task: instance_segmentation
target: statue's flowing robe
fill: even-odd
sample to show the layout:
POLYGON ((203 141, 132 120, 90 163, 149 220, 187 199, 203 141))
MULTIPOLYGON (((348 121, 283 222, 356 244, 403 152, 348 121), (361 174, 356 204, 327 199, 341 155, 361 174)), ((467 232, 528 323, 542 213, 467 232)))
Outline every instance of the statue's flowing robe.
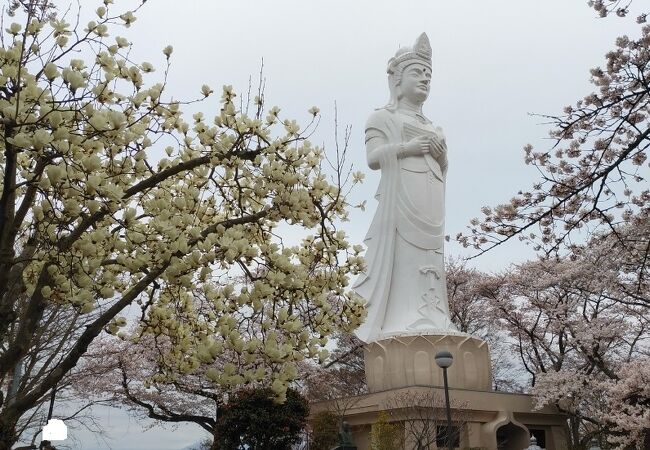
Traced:
POLYGON ((429 122, 413 118, 397 111, 382 109, 373 112, 366 125, 366 142, 369 146, 368 159, 381 168, 381 180, 376 197, 379 204, 366 237, 366 271, 359 276, 353 286, 354 291, 367 301, 367 318, 356 333, 361 340, 370 342, 393 336, 436 333, 455 330, 449 319, 444 263, 444 205, 446 168, 430 155, 398 157, 399 146, 417 136, 424 135, 443 140, 441 131, 429 122))

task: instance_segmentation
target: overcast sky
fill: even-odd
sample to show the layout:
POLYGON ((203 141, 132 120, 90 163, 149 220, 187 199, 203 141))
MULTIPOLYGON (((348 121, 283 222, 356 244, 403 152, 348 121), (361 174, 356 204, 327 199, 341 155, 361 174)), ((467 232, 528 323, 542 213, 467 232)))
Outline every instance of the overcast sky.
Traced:
MULTIPOLYGON (((349 161, 367 174, 366 183, 354 193, 354 200, 368 199, 368 210, 355 214, 346 230, 354 241, 362 241, 375 209, 374 195, 380 174, 367 168, 363 136, 364 122, 373 109, 385 105, 388 99, 386 64, 399 46, 410 45, 422 31, 428 33, 433 48, 434 72, 430 97, 424 108, 425 114, 444 129, 448 141, 450 166, 447 179, 447 233, 454 236, 465 228, 472 217, 480 216, 480 207, 506 201, 520 189, 530 187, 536 171, 524 165, 522 147, 529 142, 541 149, 551 146, 543 119, 529 114, 555 114, 590 91, 588 69, 602 63, 613 42, 630 24, 630 20, 598 20, 583 0, 527 1, 447 1, 427 0, 402 2, 369 0, 293 1, 191 1, 181 6, 172 0, 149 0, 129 33, 136 45, 132 56, 163 66, 162 48, 169 43, 174 46, 170 79, 170 90, 180 99, 196 97, 203 82, 211 86, 217 94, 200 107, 208 115, 217 111, 221 85, 232 84, 238 92, 246 92, 250 76, 255 83, 263 58, 267 104, 280 106, 285 117, 308 123, 308 109, 314 104, 322 109, 321 125, 312 140, 333 150, 334 102, 338 104, 339 126, 352 125, 349 161)), ((472 261, 481 269, 499 271, 511 262, 532 256, 528 249, 517 243, 472 261)), ((447 255, 467 254, 458 245, 449 244, 447 255)))
MULTIPOLYGON (((234 1, 210 0, 148 0, 133 26, 122 34, 136 43, 131 55, 137 61, 149 61, 161 70, 165 66, 161 49, 170 43, 174 48, 168 89, 178 100, 198 97, 202 83, 210 85, 217 94, 200 107, 208 117, 216 112, 222 84, 232 84, 238 92, 246 91, 250 75, 255 81, 263 58, 267 104, 281 106, 283 117, 309 122, 308 109, 315 104, 322 110, 322 121, 313 141, 332 150, 334 130, 334 101, 338 104, 339 126, 352 125, 349 161, 367 174, 365 184, 354 193, 354 201, 368 200, 368 210, 354 214, 346 229, 354 242, 362 241, 375 209, 374 195, 380 176, 366 167, 362 125, 373 109, 384 105, 388 99, 386 62, 400 46, 410 45, 422 31, 428 33, 433 49, 433 76, 430 100, 425 104, 424 113, 445 131, 449 150, 449 170, 447 180, 447 233, 453 236, 464 229, 472 217, 480 216, 480 207, 506 201, 519 190, 531 186, 536 172, 523 164, 523 144, 530 143, 541 149, 549 148, 548 129, 540 118, 529 114, 559 114, 563 108, 591 91, 588 69, 603 63, 605 53, 612 48, 615 37, 628 31, 636 33, 631 20, 597 19, 584 0, 439 1, 435 0, 384 1, 380 0, 238 0, 234 1)), ((143 433, 139 422, 129 421, 124 416, 112 411, 108 428, 110 446, 115 449, 178 449, 202 438, 198 427, 182 428, 172 433, 157 429, 143 433)), ((532 256, 530 251, 516 242, 472 261, 483 270, 498 271, 513 263, 532 256)), ((84 449, 110 448, 85 434, 76 433, 84 449)), ((453 242, 447 249, 447 255, 468 254, 453 242)), ((92 12, 97 6, 94 1, 82 0, 83 6, 92 12)), ((116 0, 115 9, 129 2, 116 0)))

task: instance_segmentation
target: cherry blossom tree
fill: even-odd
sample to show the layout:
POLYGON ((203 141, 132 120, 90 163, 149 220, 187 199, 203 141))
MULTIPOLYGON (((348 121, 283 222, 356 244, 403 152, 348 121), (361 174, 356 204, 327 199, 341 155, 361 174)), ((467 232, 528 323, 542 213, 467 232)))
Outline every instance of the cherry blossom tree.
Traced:
POLYGON ((505 343, 505 334, 503 329, 489 312, 492 308, 492 301, 499 296, 506 277, 500 274, 489 274, 468 266, 466 262, 461 260, 449 259, 446 266, 447 289, 451 319, 460 331, 473 335, 487 342, 490 350, 493 385, 495 390, 515 392, 523 390, 519 368, 512 356, 510 347, 505 343))
MULTIPOLYGON (((114 11, 111 0, 99 4, 93 21, 72 27, 65 16, 54 15, 35 0, 17 2, 14 17, 5 19, 0 56, 0 116, 2 175, 0 209, 0 450, 8 449, 17 440, 17 422, 48 395, 79 362, 93 341, 106 332, 128 340, 144 336, 159 337, 163 344, 160 357, 171 370, 157 374, 154 383, 176 382, 180 374, 202 374, 215 385, 231 388, 265 380, 281 400, 295 373, 295 361, 311 357, 326 358, 327 337, 338 330, 353 330, 363 318, 362 302, 347 289, 349 275, 361 270, 360 246, 353 249, 336 223, 347 218, 343 173, 336 173, 332 181, 322 164, 325 152, 305 139, 317 122, 318 110, 311 109, 312 121, 303 131, 295 120, 282 119, 279 108, 264 109, 261 91, 248 109, 229 85, 225 87, 213 118, 197 112, 188 122, 182 115, 183 102, 167 99, 167 74, 171 68, 173 47, 164 47, 165 70, 157 76, 153 64, 130 59, 131 41, 114 34, 117 28, 134 24, 137 11, 114 11), (75 316, 75 327, 30 369, 30 377, 18 379, 17 371, 36 344, 35 337, 48 328, 49 310, 75 316), (129 321, 119 314, 130 304, 141 308, 133 337, 122 331, 129 321), (286 244, 277 233, 280 226, 303 239, 286 244), (264 370, 250 369, 256 359, 266 362, 264 370), (223 367, 207 367, 225 354, 223 367)), ((213 92, 206 84, 197 90, 201 99, 209 98, 213 92)))
MULTIPOLYGON (((597 12, 601 18, 606 17, 613 13, 619 17, 626 17, 630 11, 630 5, 632 4, 632 0, 590 0, 586 3, 597 12)), ((637 23, 645 23, 647 19, 647 13, 643 13, 637 16, 637 23)))
MULTIPOLYGON (((331 353, 328 359, 321 364, 316 364, 311 361, 306 361, 299 366, 300 372, 300 381, 307 397, 311 401, 320 401, 341 399, 367 393, 363 348, 364 343, 351 333, 342 332, 336 335, 336 347, 331 353)), ((344 404, 351 404, 349 401, 344 404)))
MULTIPOLYGON (((36 383, 40 382, 47 373, 47 368, 56 365, 65 354, 69 351, 75 340, 82 332, 90 317, 98 312, 90 313, 84 317, 72 309, 49 305, 44 311, 42 321, 32 335, 29 350, 13 368, 9 377, 11 383, 6 386, 6 402, 11 402, 14 397, 36 383)), ((76 402, 80 397, 76 393, 74 387, 78 382, 81 374, 79 371, 72 371, 65 374, 47 396, 41 398, 33 408, 18 421, 16 434, 23 436, 25 441, 29 441, 33 444, 41 433, 42 426, 46 424, 50 406, 56 404, 53 410, 57 418, 63 419, 69 428, 81 427, 89 429, 93 434, 101 435, 104 431, 92 414, 91 406, 105 404, 106 398, 97 396, 91 400, 86 398, 82 403, 76 402), (61 418, 59 411, 61 403, 70 407, 65 410, 75 409, 61 418)), ((94 370, 85 370, 84 376, 93 376, 94 370)), ((23 297, 17 300, 17 305, 27 300, 23 297)), ((10 328, 10 332, 14 332, 15 323, 10 328)))
POLYGON ((83 357, 78 375, 72 388, 77 398, 96 399, 103 399, 111 406, 128 411, 137 417, 146 417, 166 423, 194 423, 202 428, 214 438, 216 431, 216 419, 220 409, 228 398, 227 391, 210 380, 205 373, 209 368, 193 373, 184 374, 173 382, 161 383, 154 381, 157 374, 167 372, 171 369, 159 355, 167 351, 160 336, 148 335, 142 337, 137 343, 103 337, 95 341, 83 357))
MULTIPOLYGON (((483 219, 472 219, 469 233, 456 236, 463 245, 474 248, 481 254, 515 238, 530 244, 547 259, 524 264, 505 276, 504 285, 491 305, 493 313, 507 331, 531 380, 538 403, 552 402, 569 414, 572 444, 583 447, 592 435, 601 435, 622 448, 628 445, 644 448, 650 443, 650 406, 644 386, 648 348, 650 230, 648 226, 650 212, 649 167, 647 153, 650 142, 650 25, 646 25, 647 14, 639 14, 632 35, 617 38, 603 65, 590 70, 594 91, 555 116, 545 116, 551 124, 552 149, 537 150, 528 144, 525 148, 525 161, 539 171, 539 178, 530 189, 520 191, 506 204, 483 208, 483 219)), ((623 0, 595 0, 587 3, 602 17, 615 16, 628 20, 631 2, 623 0)))
MULTIPOLYGON (((591 69, 591 81, 596 90, 574 104, 566 107, 562 115, 546 116, 552 127, 550 134, 554 142, 552 149, 535 150, 530 144, 525 147, 525 162, 536 167, 540 174, 539 179, 530 189, 520 192, 507 203, 494 207, 483 207, 484 218, 472 220, 469 234, 456 236, 463 245, 478 249, 480 254, 514 238, 533 243, 535 248, 549 254, 570 250, 593 235, 611 234, 617 236, 618 225, 634 222, 640 223, 648 220, 650 193, 647 187, 648 171, 647 149, 650 144, 650 122, 648 118, 650 95, 650 25, 642 25, 635 31, 636 37, 621 36, 616 41, 614 49, 607 53, 604 66, 591 69)), ((630 2, 610 1, 591 2, 601 15, 627 8, 630 2)), ((644 237, 646 256, 650 251, 650 239, 644 237)), ((621 239, 621 244, 630 245, 625 240, 621 239)), ((639 23, 646 19, 640 16, 639 23)))
MULTIPOLYGON (((637 289, 638 276, 625 273, 625 264, 630 254, 615 235, 600 239, 595 238, 570 257, 559 259, 544 259, 523 264, 509 274, 505 284, 492 304, 492 313, 507 332, 523 366, 529 375, 533 393, 539 406, 552 403, 569 415, 569 426, 572 447, 583 448, 596 435, 622 447, 630 445, 643 449, 648 437, 650 411, 647 392, 642 383, 647 374, 646 368, 650 341, 648 303, 638 300, 637 289)), ((629 227, 619 230, 620 234, 648 233, 647 225, 643 231, 629 227)))

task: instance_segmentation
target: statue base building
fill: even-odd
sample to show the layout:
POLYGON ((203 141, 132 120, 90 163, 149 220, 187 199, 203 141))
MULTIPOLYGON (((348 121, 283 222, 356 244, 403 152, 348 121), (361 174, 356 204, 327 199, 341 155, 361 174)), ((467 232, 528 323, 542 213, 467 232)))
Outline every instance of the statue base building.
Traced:
POLYGON ((450 388, 457 388, 481 390, 490 390, 492 385, 490 357, 487 343, 468 334, 458 333, 456 334, 403 336, 385 339, 365 345, 364 352, 365 371, 369 392, 378 392, 412 386, 443 386, 442 371, 435 363, 435 354, 442 350, 447 350, 453 355, 454 363, 448 370, 450 388))
POLYGON ((428 448, 447 448, 444 434, 447 429, 442 371, 435 363, 434 355, 444 349, 452 353, 454 361, 448 372, 452 410, 452 429, 455 433, 453 447, 458 449, 491 450, 522 450, 528 448, 532 434, 537 438, 538 445, 547 450, 567 450, 566 419, 553 406, 534 410, 532 395, 500 392, 491 390, 491 373, 488 347, 484 341, 465 334, 456 333, 445 335, 424 335, 395 337, 367 344, 364 349, 365 365, 369 394, 312 403, 311 416, 326 410, 343 417, 350 427, 355 445, 360 450, 371 450, 371 432, 378 422, 380 412, 387 412, 388 422, 403 436, 404 450, 418 449, 416 442, 428 442, 428 448))

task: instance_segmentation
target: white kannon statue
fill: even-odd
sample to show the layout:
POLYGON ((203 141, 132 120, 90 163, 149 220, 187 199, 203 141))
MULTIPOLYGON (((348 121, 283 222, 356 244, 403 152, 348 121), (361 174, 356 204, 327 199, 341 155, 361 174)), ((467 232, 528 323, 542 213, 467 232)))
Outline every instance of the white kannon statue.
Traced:
POLYGON ((423 33, 412 48, 401 48, 388 63, 388 77, 390 92, 390 104, 375 111, 366 122, 365 137, 368 165, 373 170, 381 169, 381 180, 376 197, 379 204, 366 238, 366 272, 360 275, 352 288, 367 301, 368 314, 365 322, 356 332, 357 336, 367 343, 395 336, 430 334, 445 334, 457 332, 450 321, 444 267, 444 217, 445 181, 447 169, 447 148, 441 128, 435 126, 422 114, 422 106, 429 93, 432 69, 430 44, 427 36, 423 33))

